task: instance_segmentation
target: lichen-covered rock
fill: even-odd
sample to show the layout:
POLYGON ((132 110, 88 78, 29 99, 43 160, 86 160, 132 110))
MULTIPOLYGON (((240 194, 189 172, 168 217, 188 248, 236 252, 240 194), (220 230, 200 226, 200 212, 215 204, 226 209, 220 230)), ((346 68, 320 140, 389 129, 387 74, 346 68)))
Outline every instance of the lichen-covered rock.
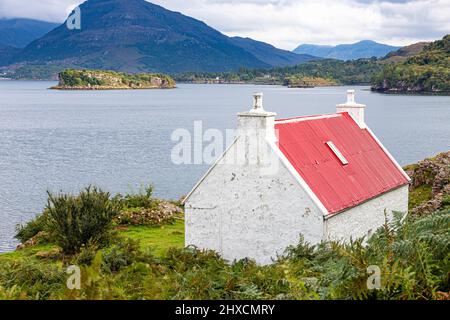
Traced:
POLYGON ((413 188, 422 185, 427 185, 432 186, 433 195, 440 193, 446 185, 450 183, 450 151, 448 152, 442 153, 433 158, 426 159, 413 166, 407 167, 407 171, 410 175, 412 179, 411 186, 413 188))
POLYGON ((169 202, 161 201, 156 208, 137 208, 125 210, 120 213, 115 222, 119 225, 145 225, 158 226, 173 223, 177 217, 183 213, 183 210, 178 206, 169 202))
POLYGON ((405 167, 406 171, 412 179, 410 189, 412 191, 423 186, 427 186, 431 188, 431 199, 412 208, 411 209, 411 214, 416 215, 423 215, 431 213, 441 209, 446 205, 450 195, 450 151, 439 154, 435 157, 423 160, 416 164, 405 167))
POLYGON ((35 256, 36 258, 44 260, 56 260, 60 258, 62 254, 62 250, 59 248, 55 248, 48 251, 41 251, 36 253, 35 256))
POLYGON ((21 250, 27 248, 32 247, 38 244, 46 242, 49 240, 49 235, 48 233, 44 231, 41 231, 38 233, 33 237, 28 240, 24 243, 23 244, 19 244, 16 249, 19 250, 21 250))

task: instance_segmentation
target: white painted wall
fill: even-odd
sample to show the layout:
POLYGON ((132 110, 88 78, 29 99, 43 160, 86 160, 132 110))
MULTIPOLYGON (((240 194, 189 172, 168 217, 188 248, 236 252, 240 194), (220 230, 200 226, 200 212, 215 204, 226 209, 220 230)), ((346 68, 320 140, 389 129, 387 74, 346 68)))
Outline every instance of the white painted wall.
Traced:
MULTIPOLYGON (((219 161, 211 168, 203 179, 188 196, 185 202, 185 225, 186 229, 185 244, 216 251, 229 261, 250 257, 261 264, 269 264, 279 254, 283 254, 287 246, 298 244, 299 234, 303 235, 306 241, 315 244, 325 240, 346 240, 361 237, 374 231, 385 222, 385 209, 389 213, 396 211, 406 212, 408 207, 408 186, 401 187, 334 216, 327 216, 327 211, 275 144, 274 113, 266 112, 262 107, 262 95, 257 93, 254 97, 254 106, 251 111, 238 114, 238 138, 219 161), (271 160, 272 169, 268 171, 267 160, 271 160), (277 158, 277 166, 272 162, 277 158), (273 157, 268 159, 267 152, 273 157)), ((364 105, 354 104, 354 93, 350 92, 349 102, 342 106, 362 109, 362 113, 358 114, 361 126, 365 126, 363 117, 364 105)))
POLYGON ((385 220, 385 209, 388 214, 388 219, 392 219, 392 212, 397 211, 406 213, 408 209, 408 184, 365 202, 358 206, 337 214, 326 219, 325 224, 325 240, 347 241, 351 238, 355 239, 372 234, 378 228, 384 224, 385 220))
POLYGON ((392 211, 406 212, 408 207, 408 186, 403 186, 348 210, 324 219, 323 213, 286 167, 282 163, 275 175, 261 174, 261 164, 246 165, 227 164, 237 151, 237 143, 227 151, 224 157, 209 173, 193 192, 185 203, 186 227, 185 243, 203 249, 215 250, 226 259, 231 261, 248 257, 254 259, 261 264, 269 264, 278 254, 282 254, 289 245, 297 245, 300 233, 304 235, 306 241, 315 244, 325 240, 347 240, 369 235, 385 223, 385 209, 390 220, 392 211))
POLYGON ((282 254, 289 245, 297 245, 300 233, 304 235, 306 241, 314 243, 321 242, 323 235, 323 214, 284 165, 280 164, 278 171, 275 175, 261 174, 260 165, 227 165, 227 161, 236 151, 236 143, 225 155, 223 160, 213 168, 203 181, 193 192, 185 203, 186 245, 194 245, 202 249, 211 249, 217 251, 227 260, 241 259, 247 257, 255 259, 259 264, 269 264, 278 254, 282 254))

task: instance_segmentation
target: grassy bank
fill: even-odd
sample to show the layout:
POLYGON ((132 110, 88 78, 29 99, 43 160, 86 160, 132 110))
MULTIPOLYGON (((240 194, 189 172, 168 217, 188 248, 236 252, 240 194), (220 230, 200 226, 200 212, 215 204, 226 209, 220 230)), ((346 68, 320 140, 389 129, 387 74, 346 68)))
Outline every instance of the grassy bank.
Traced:
POLYGON ((446 200, 450 193, 450 151, 407 167, 412 180, 410 199, 410 214, 405 218, 404 214, 396 213, 393 221, 387 222, 369 239, 354 239, 351 243, 327 242, 314 246, 305 243, 300 234, 298 244, 290 247, 269 266, 259 266, 247 259, 231 262, 225 261, 214 252, 198 250, 192 247, 184 248, 184 225, 183 216, 178 203, 153 199, 151 187, 136 194, 112 196, 100 190, 89 188, 76 195, 49 195, 50 200, 42 215, 18 230, 18 236, 25 243, 22 249, 0 255, 0 299, 390 299, 450 299, 450 201, 446 200), (71 265, 80 266, 82 283, 80 290, 69 290, 66 284, 68 277, 66 270, 71 265), (377 290, 368 289, 368 266, 377 266, 381 272, 381 288, 377 290), (113 212, 111 220, 103 220, 113 212), (71 219, 67 222, 68 211, 71 219))
POLYGON ((325 243, 313 247, 299 240, 299 244, 288 249, 285 255, 269 266, 259 266, 249 260, 242 260, 229 264, 212 251, 199 251, 194 248, 182 248, 182 221, 170 227, 133 227, 120 232, 121 240, 103 249, 90 252, 83 251, 70 258, 38 258, 39 250, 49 251, 55 248, 51 245, 41 245, 18 252, 2 255, 0 259, 0 299, 7 299, 316 299, 447 299, 449 290, 449 246, 450 210, 420 218, 385 226, 374 235, 365 247, 360 240, 345 245, 340 243, 325 243), (69 290, 66 286, 67 277, 66 268, 73 264, 80 266, 82 283, 81 290, 69 290), (368 265, 379 265, 382 275, 382 289, 370 290, 366 286, 368 265), (166 239, 171 241, 176 248, 169 248, 166 239), (125 238, 140 240, 140 245, 125 238))
MULTIPOLYGON (((173 224, 161 226, 135 226, 117 227, 118 233, 121 239, 139 241, 140 249, 144 251, 148 250, 154 252, 156 256, 161 256, 166 253, 169 248, 175 248, 179 249, 184 247, 184 220, 180 219, 173 224)), ((47 253, 57 248, 56 244, 44 243, 7 253, 0 254, 0 262, 28 259, 36 261, 40 261, 39 257, 39 253, 47 253)))

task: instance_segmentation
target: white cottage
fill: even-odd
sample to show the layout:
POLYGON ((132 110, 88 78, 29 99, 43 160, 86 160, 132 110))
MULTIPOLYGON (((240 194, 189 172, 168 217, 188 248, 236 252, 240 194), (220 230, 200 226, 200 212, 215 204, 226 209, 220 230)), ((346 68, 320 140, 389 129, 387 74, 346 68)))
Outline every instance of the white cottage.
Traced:
POLYGON ((410 179, 400 166, 367 126, 364 119, 365 105, 355 103, 354 90, 348 90, 346 103, 338 105, 336 113, 275 120, 276 114, 264 110, 262 104, 262 94, 255 94, 253 107, 251 111, 238 114, 238 132, 233 143, 210 169, 185 199, 186 233, 185 244, 215 250, 228 260, 251 258, 262 264, 270 263, 290 245, 297 244, 301 233, 308 242, 315 244, 325 240, 344 240, 369 235, 385 222, 385 213, 395 211, 406 212, 408 207, 408 186, 410 179))

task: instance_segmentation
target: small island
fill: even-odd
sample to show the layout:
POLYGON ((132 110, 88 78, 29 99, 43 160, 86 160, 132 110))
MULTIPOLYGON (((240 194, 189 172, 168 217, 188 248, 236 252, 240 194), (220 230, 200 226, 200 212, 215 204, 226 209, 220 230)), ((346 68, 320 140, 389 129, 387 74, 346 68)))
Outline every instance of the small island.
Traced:
POLYGON ((174 80, 170 76, 162 74, 153 74, 149 73, 135 74, 129 74, 120 72, 99 70, 82 70, 68 69, 59 73, 59 84, 50 89, 65 90, 117 90, 140 89, 168 89, 175 88, 176 84, 174 80))
POLYGON ((299 75, 295 75, 285 78, 283 85, 284 84, 286 86, 290 88, 310 88, 328 86, 336 86, 340 84, 335 80, 330 78, 318 77, 314 77, 299 75))

